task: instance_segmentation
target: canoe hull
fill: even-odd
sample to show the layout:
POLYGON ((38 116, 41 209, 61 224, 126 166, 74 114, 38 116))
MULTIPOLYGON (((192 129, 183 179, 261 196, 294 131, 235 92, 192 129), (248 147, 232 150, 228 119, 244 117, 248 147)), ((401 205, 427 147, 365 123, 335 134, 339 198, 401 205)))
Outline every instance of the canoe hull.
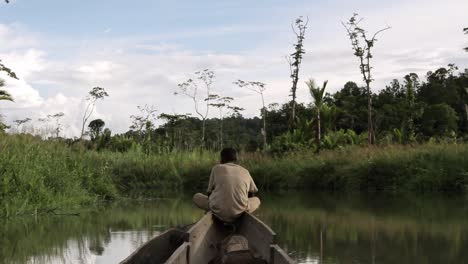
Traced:
POLYGON ((246 213, 233 225, 226 225, 217 220, 210 211, 202 217, 198 222, 185 231, 183 230, 172 229, 151 240, 146 243, 120 264, 136 264, 157 263, 178 264, 235 263, 242 259, 241 263, 259 263, 288 264, 295 263, 276 243, 276 234, 265 224, 253 215, 246 213), (224 243, 234 235, 238 237, 244 237, 248 248, 240 248, 240 250, 232 252, 227 252, 224 243))

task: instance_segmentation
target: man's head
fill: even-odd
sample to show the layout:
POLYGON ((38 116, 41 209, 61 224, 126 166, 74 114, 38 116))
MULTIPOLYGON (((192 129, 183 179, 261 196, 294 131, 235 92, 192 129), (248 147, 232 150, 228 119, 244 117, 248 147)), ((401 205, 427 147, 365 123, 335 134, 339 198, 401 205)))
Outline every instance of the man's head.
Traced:
POLYGON ((221 154, 221 164, 233 162, 236 162, 237 160, 237 153, 235 149, 233 148, 225 148, 221 151, 220 156, 221 154))

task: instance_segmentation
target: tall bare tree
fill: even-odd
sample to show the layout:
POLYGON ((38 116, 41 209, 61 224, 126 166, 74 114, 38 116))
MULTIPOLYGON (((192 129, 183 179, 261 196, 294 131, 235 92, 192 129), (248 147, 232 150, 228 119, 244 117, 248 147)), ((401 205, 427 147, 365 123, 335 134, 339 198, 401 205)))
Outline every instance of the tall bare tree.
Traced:
POLYGON ((80 139, 82 139, 84 135, 85 131, 85 127, 89 119, 94 111, 97 101, 109 96, 105 89, 100 87, 96 87, 92 88, 85 100, 86 100, 86 108, 83 116, 82 123, 82 127, 80 137, 80 139))
POLYGON ((239 86, 239 87, 248 89, 260 95, 261 100, 262 104, 262 110, 261 108, 262 115, 263 127, 261 131, 261 133, 263 140, 263 149, 266 150, 268 145, 267 142, 267 132, 266 121, 267 109, 265 104, 264 93, 266 89, 266 84, 256 81, 248 81, 238 80, 233 83, 239 86))
POLYGON ((170 151, 174 150, 175 144, 175 130, 176 125, 178 122, 187 118, 191 115, 188 114, 173 114, 161 113, 158 118, 162 119, 167 121, 168 129, 169 127, 170 139, 170 151))
POLYGON ((32 120, 31 118, 26 118, 24 119, 20 119, 12 121, 16 124, 16 129, 19 134, 20 132, 20 128, 22 125, 23 129, 23 133, 25 129, 24 127, 25 125, 26 124, 32 120))
POLYGON ((291 104, 291 128, 294 128, 296 116, 296 109, 297 85, 299 78, 299 73, 300 67, 305 49, 303 48, 304 44, 305 34, 309 20, 308 18, 304 21, 303 17, 301 16, 296 19, 294 24, 291 25, 293 31, 296 36, 297 41, 294 45, 294 53, 286 57, 287 60, 290 67, 290 76, 292 80, 291 94, 289 95, 292 97, 291 104))
POLYGON ((149 105, 145 104, 144 106, 137 106, 137 107, 140 112, 138 115, 131 115, 130 117, 132 120, 132 124, 129 128, 140 133, 144 130, 148 128, 154 127, 154 123, 157 118, 156 114, 157 110, 154 105, 149 105))
MULTIPOLYGON (((202 121, 202 130, 201 143, 204 148, 205 146, 206 118, 208 118, 210 106, 210 101, 215 99, 211 93, 212 89, 212 86, 215 76, 214 72, 208 69, 203 69, 205 70, 195 72, 195 80, 191 78, 182 83, 178 84, 178 88, 180 93, 190 98, 193 102, 196 114, 199 116, 202 121), (206 104, 204 110, 200 108, 200 101, 202 101, 206 104), (200 89, 200 85, 204 87, 200 89), (199 91, 204 88, 204 91, 199 91), (201 92, 203 95, 199 96, 201 92)), ((179 92, 174 92, 175 95, 179 94, 179 92)))
POLYGON ((47 118, 50 120, 55 120, 55 127, 54 129, 55 137, 58 138, 60 134, 63 130, 61 122, 61 118, 65 116, 66 115, 62 112, 60 112, 52 115, 48 115, 47 118))
POLYGON ((225 118, 231 115, 236 115, 245 109, 232 105, 234 98, 230 97, 221 97, 217 95, 215 95, 215 101, 214 103, 210 103, 210 105, 218 109, 220 122, 218 136, 219 143, 218 144, 220 149, 222 149, 224 140, 223 135, 224 135, 223 122, 225 118))
POLYGON ((314 80, 313 79, 309 79, 306 83, 309 89, 309 91, 314 101, 314 105, 316 110, 316 137, 317 153, 320 149, 321 137, 321 111, 323 104, 325 91, 328 81, 324 81, 322 87, 317 86, 314 80))
POLYGON ((372 52, 371 52, 374 45, 377 40, 376 36, 386 30, 391 28, 388 26, 375 32, 372 36, 368 38, 367 31, 360 27, 360 22, 362 22, 363 18, 359 18, 358 14, 354 13, 347 23, 342 22, 343 27, 344 26, 351 41, 352 48, 355 56, 359 58, 360 71, 366 84, 368 100, 368 145, 372 145, 375 141, 375 136, 373 127, 372 112, 372 94, 371 90, 370 85, 373 80, 371 73, 372 68, 371 65, 371 60, 373 57, 372 52))

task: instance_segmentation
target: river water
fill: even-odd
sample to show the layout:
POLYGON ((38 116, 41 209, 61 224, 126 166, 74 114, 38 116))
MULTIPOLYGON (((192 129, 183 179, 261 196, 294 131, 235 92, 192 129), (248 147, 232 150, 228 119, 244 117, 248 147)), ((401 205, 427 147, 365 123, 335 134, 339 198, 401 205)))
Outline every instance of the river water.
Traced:
MULTIPOLYGON (((468 263, 468 199, 464 197, 416 196, 403 195, 381 196, 346 194, 335 194, 278 193, 262 195, 263 204, 257 215, 276 231, 281 246, 300 263, 370 263, 427 263, 468 263)), ((171 226, 193 223, 203 214, 191 204, 189 195, 141 202, 131 201, 81 211, 79 216, 61 216, 23 217, 0 223, 0 263, 75 263, 79 264, 118 263, 144 242, 171 226)))

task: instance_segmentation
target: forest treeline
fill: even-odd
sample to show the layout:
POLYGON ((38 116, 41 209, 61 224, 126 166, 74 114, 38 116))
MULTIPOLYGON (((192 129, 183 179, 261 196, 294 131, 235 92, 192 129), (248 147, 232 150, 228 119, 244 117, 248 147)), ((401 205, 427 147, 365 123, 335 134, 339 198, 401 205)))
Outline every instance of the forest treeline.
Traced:
MULTIPOLYGON (((147 154, 160 154, 175 151, 193 151, 200 148, 211 150, 218 150, 224 146, 232 146, 244 151, 253 152, 264 149, 263 138, 263 117, 265 117, 267 150, 273 153, 281 153, 299 150, 315 150, 317 146, 316 138, 317 112, 318 108, 314 103, 306 104, 300 103, 296 104, 296 120, 295 127, 291 128, 291 103, 286 103, 281 105, 274 103, 262 108, 260 117, 246 118, 238 111, 221 118, 206 118, 205 135, 202 143, 202 120, 194 116, 161 114, 157 117, 155 109, 148 106, 139 107, 141 114, 132 116, 133 123, 127 132, 113 135, 111 130, 105 127, 105 120, 98 119, 91 121, 88 127, 89 141, 81 142, 91 149, 124 152, 134 149, 140 149, 147 154), (156 118, 167 120, 163 125, 155 127, 156 118)), ((401 81, 396 79, 378 92, 372 94, 373 102, 373 126, 377 144, 383 145, 392 143, 403 144, 423 143, 430 140, 450 142, 468 141, 468 69, 459 72, 454 64, 430 72, 422 79, 413 73, 404 76, 401 81)), ((332 94, 324 94, 320 108, 321 137, 320 148, 329 149, 347 145, 362 145, 367 143, 368 114, 366 89, 351 81, 344 84, 342 89, 332 94)), ((71 144, 77 144, 75 139, 63 139, 59 139, 71 144)), ((27 127, 18 126, 18 131, 28 131, 27 127)), ((61 128, 53 127, 52 132, 61 128)))
MULTIPOLYGON (((296 125, 291 130, 291 103, 280 104, 273 103, 261 109, 260 117, 246 118, 238 111, 221 118, 206 118, 204 143, 201 139, 203 121, 199 118, 187 115, 161 114, 157 116, 155 110, 149 106, 139 107, 141 114, 132 116, 133 122, 127 132, 113 135, 111 130, 105 127, 105 120, 97 119, 90 122, 88 129, 89 140, 83 143, 91 149, 125 152, 133 148, 139 148, 147 154, 159 154, 174 151, 191 151, 203 147, 210 150, 218 150, 224 146, 232 146, 244 151, 252 152, 264 149, 263 138, 263 117, 265 117, 267 135, 266 140, 269 151, 275 153, 318 148, 315 140, 318 108, 314 103, 306 104, 300 103, 296 104, 296 125), (167 120, 163 125, 155 127, 156 118, 167 120)), ((393 143, 404 144, 422 143, 429 140, 460 141, 468 141, 468 69, 459 72, 454 64, 428 72, 424 79, 420 79, 416 74, 411 73, 403 77, 401 82, 396 79, 378 92, 372 94, 373 102, 373 124, 377 144, 389 144, 393 143)), ((326 93, 323 98, 323 103, 320 107, 320 117, 322 136, 320 143, 322 148, 331 149, 341 146, 365 144, 367 140, 368 116, 366 89, 351 81, 344 84, 342 89, 332 94, 326 93)), ((77 144, 76 140, 58 137, 61 130, 60 123, 56 122, 53 127, 49 127, 50 139, 62 140, 70 144, 77 144)), ((39 132, 32 127, 27 127, 27 119, 17 126, 17 132, 39 132)), ((50 117, 57 118, 57 114, 50 117)))

